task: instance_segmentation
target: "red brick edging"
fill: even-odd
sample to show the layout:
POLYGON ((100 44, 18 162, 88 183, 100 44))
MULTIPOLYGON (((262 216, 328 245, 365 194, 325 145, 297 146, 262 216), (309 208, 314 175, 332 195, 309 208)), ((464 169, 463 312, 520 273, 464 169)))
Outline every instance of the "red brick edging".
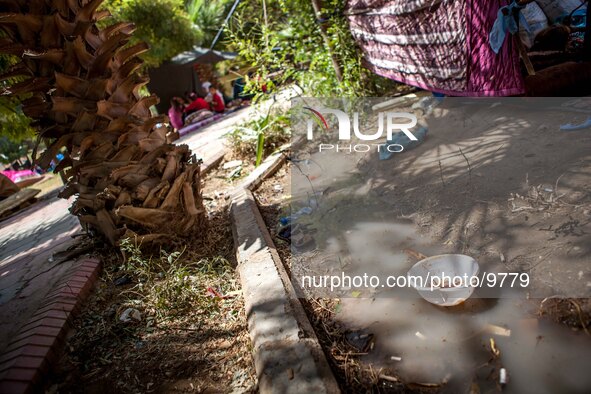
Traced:
POLYGON ((44 374, 48 372, 50 363, 55 362, 74 316, 80 309, 81 304, 89 294, 98 277, 101 266, 100 260, 93 258, 84 258, 75 263, 65 277, 46 297, 43 304, 38 308, 34 315, 20 330, 18 335, 12 339, 5 352, 0 357, 0 394, 9 394, 28 393, 32 392, 42 384, 44 374))

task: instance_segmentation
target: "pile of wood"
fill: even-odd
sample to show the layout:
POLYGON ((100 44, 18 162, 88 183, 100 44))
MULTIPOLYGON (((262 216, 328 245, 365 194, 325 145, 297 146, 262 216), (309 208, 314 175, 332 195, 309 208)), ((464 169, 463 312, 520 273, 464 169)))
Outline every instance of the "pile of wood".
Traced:
POLYGON ((138 56, 149 49, 145 43, 127 46, 135 25, 128 23, 117 23, 101 30, 95 22, 109 16, 108 10, 97 10, 103 0, 0 0, 0 27, 6 34, 0 41, 0 53, 15 55, 22 60, 0 78, 11 82, 16 77, 22 78, 2 93, 22 98, 24 113, 35 120, 35 124, 48 147, 36 163, 46 169, 60 151, 65 156, 55 171, 65 170, 68 181, 62 197, 79 196, 70 209, 85 226, 104 235, 114 245, 122 236, 147 235, 149 240, 172 234, 192 236, 206 222, 200 191, 199 164, 193 159, 187 146, 174 146, 167 139, 167 117, 151 115, 150 107, 160 100, 155 96, 143 97, 140 90, 149 80, 139 72, 143 62, 138 56))
POLYGON ((41 192, 41 190, 29 188, 27 188, 18 191, 6 198, 0 200, 0 221, 7 219, 11 217, 15 214, 28 207, 36 202, 35 196, 41 192))

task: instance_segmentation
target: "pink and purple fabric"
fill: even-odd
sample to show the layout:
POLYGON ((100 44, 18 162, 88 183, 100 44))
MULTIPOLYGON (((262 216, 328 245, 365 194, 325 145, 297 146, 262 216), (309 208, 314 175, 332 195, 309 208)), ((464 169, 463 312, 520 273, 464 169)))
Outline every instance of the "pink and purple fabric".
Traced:
POLYGON ((524 82, 520 69, 518 52, 511 35, 507 38, 496 55, 489 43, 489 36, 500 8, 507 5, 510 1, 496 0, 485 1, 479 0, 349 0, 346 9, 352 33, 363 52, 367 67, 379 75, 410 85, 431 91, 456 96, 507 96, 525 94, 524 82))

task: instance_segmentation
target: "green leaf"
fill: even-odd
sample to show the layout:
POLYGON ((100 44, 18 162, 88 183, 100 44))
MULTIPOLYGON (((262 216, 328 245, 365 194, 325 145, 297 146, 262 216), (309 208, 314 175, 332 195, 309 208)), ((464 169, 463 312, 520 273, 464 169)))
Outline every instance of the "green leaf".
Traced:
POLYGON ((258 167, 262 161, 264 149, 264 145, 265 137, 263 133, 258 134, 257 146, 256 155, 256 160, 255 167, 258 167))
MULTIPOLYGON (((142 56, 149 66, 157 66, 162 62, 171 58, 180 53, 189 49, 193 46, 202 44, 203 34, 192 22, 185 9, 184 0, 106 0, 103 6, 112 12, 111 13, 116 21, 124 21, 133 22, 137 29, 132 39, 132 44, 142 40, 150 45, 150 50, 142 56)), ((112 24, 112 20, 103 23, 112 24)))
POLYGON ((343 304, 339 303, 337 305, 336 303, 335 309, 335 313, 337 314, 341 313, 342 309, 342 305, 343 304))

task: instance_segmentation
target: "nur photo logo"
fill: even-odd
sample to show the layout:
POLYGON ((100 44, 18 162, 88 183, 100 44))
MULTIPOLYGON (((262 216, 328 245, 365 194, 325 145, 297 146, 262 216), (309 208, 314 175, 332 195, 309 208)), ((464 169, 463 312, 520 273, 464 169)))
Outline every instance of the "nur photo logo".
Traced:
POLYGON ((418 123, 417 117, 413 113, 401 112, 378 112, 377 117, 377 130, 363 130, 360 124, 360 112, 353 112, 352 117, 344 111, 332 108, 322 107, 303 107, 309 114, 306 124, 307 139, 312 142, 315 137, 314 128, 315 124, 319 126, 322 132, 329 133, 337 131, 339 142, 335 144, 319 143, 318 148, 319 152, 327 151, 342 152, 368 152, 372 150, 386 150, 393 153, 403 152, 404 148, 401 144, 389 144, 376 142, 385 136, 387 141, 391 141, 395 133, 403 132, 411 141, 418 141, 417 137, 411 131, 418 123), (332 123, 329 123, 329 119, 336 119, 336 128, 331 127, 332 123), (353 138, 362 141, 368 141, 365 143, 352 143, 353 138), (348 140, 348 144, 343 142, 348 140), (367 143, 373 141, 375 143, 367 143))

